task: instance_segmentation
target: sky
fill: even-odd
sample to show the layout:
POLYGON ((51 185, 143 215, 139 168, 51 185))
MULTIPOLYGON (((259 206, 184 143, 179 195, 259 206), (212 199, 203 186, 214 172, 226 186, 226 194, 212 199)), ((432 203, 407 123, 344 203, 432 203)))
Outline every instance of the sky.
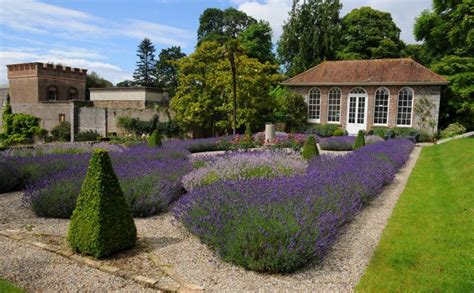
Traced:
MULTIPOLYGON (((8 83, 5 65, 26 62, 48 62, 59 63, 94 71, 114 83, 127 79, 131 79, 137 59, 136 50, 138 43, 145 37, 150 38, 154 44, 158 54, 161 49, 173 46, 181 46, 184 52, 188 54, 193 52, 195 44, 200 14, 207 8, 221 8, 234 7, 257 19, 262 19, 269 22, 273 30, 273 39, 275 44, 282 32, 282 25, 287 18, 292 0, 103 0, 0 0, 0 84, 8 83)), ((401 31, 401 38, 407 43, 415 43, 412 31, 414 20, 423 10, 431 8, 431 0, 341 0, 343 5, 341 17, 355 8, 366 6, 391 13, 394 20, 401 31)))

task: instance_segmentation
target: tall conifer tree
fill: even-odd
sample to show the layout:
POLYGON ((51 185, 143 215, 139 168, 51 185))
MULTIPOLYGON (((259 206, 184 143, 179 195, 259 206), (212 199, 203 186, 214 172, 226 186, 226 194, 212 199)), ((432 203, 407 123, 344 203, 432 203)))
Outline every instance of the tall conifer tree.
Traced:
POLYGON ((156 64, 155 57, 155 49, 150 39, 146 38, 138 45, 137 56, 139 59, 136 64, 136 69, 133 76, 135 82, 140 85, 145 86, 154 86, 155 80, 155 68, 156 64))

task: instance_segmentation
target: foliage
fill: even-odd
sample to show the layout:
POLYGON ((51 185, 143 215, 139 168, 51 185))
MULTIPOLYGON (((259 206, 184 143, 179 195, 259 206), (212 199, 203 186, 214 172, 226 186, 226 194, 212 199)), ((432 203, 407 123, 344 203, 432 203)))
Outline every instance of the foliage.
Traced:
POLYGON ((59 141, 70 141, 71 135, 71 124, 68 122, 60 122, 59 124, 54 127, 51 131, 51 134, 54 140, 59 141))
POLYGON ((474 177, 474 138, 464 138, 435 146, 423 148, 406 186, 390 218, 367 269, 355 290, 361 292, 398 292, 402 291, 415 292, 472 292, 474 288, 473 279, 474 274, 471 255, 474 250, 474 218, 471 211, 474 207, 474 201, 472 184, 474 177))
POLYGON ((353 150, 354 143, 355 141, 355 137, 351 136, 334 136, 332 137, 324 138, 320 140, 319 145, 322 150, 335 151, 349 151, 353 150))
POLYGON ((389 129, 388 127, 378 126, 373 126, 369 132, 372 132, 374 136, 375 135, 376 135, 382 138, 385 138, 386 133, 389 129))
POLYGON ((309 136, 303 147, 302 153, 302 157, 306 160, 310 160, 319 155, 319 151, 317 146, 315 137, 311 135, 312 136, 309 136))
POLYGON ((117 126, 123 129, 136 136, 140 136, 143 134, 151 134, 155 129, 167 137, 181 137, 181 130, 174 120, 171 120, 167 122, 159 122, 159 116, 157 115, 148 121, 144 121, 137 118, 133 118, 126 116, 122 116, 117 119, 117 126))
POLYGON ((79 142, 92 141, 96 141, 100 136, 101 135, 96 132, 98 131, 89 130, 88 131, 82 132, 77 133, 75 136, 75 141, 79 142))
MULTIPOLYGON (((224 133, 232 129, 233 95, 234 90, 233 83, 233 76, 230 64, 226 57, 226 48, 215 42, 204 42, 189 56, 181 59, 179 63, 179 86, 176 94, 171 101, 171 107, 175 112, 177 121, 185 130, 194 127, 200 127, 211 134, 224 133)), ((237 129, 249 123, 256 129, 263 127, 264 123, 268 121, 272 114, 274 107, 273 101, 268 94, 271 86, 281 80, 280 74, 274 74, 276 66, 268 63, 264 64, 253 58, 249 58, 245 55, 240 55, 235 57, 237 76, 236 82, 237 92, 237 129)))
POLYGON ((2 126, 3 130, 3 134, 7 136, 12 134, 12 130, 13 124, 12 126, 13 120, 13 116, 12 108, 10 102, 9 96, 8 95, 6 105, 3 107, 2 112, 2 118, 3 122, 2 126))
POLYGON ((99 149, 94 152, 79 196, 69 226, 67 239, 72 249, 81 253, 90 254, 96 258, 100 258, 108 256, 116 252, 133 247, 136 241, 137 233, 132 214, 122 191, 118 180, 114 172, 110 158, 106 150, 99 149))
POLYGON ((285 88, 279 86, 274 88, 270 91, 270 95, 276 102, 276 107, 274 111, 274 117, 275 121, 285 123, 285 132, 295 132, 303 128, 306 124, 308 111, 306 102, 304 100, 303 96, 292 92, 285 88))
POLYGON ((336 50, 338 46, 340 30, 340 22, 339 13, 342 6, 339 0, 319 1, 321 0, 310 0, 306 1, 294 0, 290 13, 289 18, 283 26, 283 32, 278 42, 277 53, 287 75, 293 76, 310 68, 325 60, 333 60, 336 56, 336 50))
POLYGON ((116 87, 134 87, 139 85, 134 81, 130 80, 123 80, 125 81, 118 82, 116 85, 116 87))
POLYGON ((250 124, 247 124, 246 127, 245 131, 244 136, 246 140, 250 140, 254 139, 252 137, 253 135, 252 130, 250 124))
POLYGON ((178 61, 187 55, 181 51, 181 47, 177 46, 173 46, 166 49, 162 49, 159 55, 159 59, 156 63, 156 67, 155 71, 156 77, 156 86, 160 88, 165 88, 172 99, 176 91, 178 84, 178 61))
POLYGON ((462 125, 458 123, 452 123, 446 128, 441 131, 441 133, 440 133, 442 138, 447 138, 456 136, 462 134, 466 132, 466 128, 462 125))
POLYGON ((400 30, 392 19, 391 14, 387 12, 383 12, 367 7, 362 7, 353 10, 342 18, 341 25, 341 35, 340 48, 337 54, 339 59, 345 59, 349 60, 358 59, 368 59, 387 58, 400 57, 400 53, 404 46, 403 42, 400 39, 400 30))
POLYGON ((308 130, 309 133, 314 133, 322 137, 328 137, 333 136, 335 131, 341 127, 340 125, 334 124, 315 124, 311 126, 310 127, 308 130))
POLYGON ((86 80, 86 99, 89 100, 90 98, 90 88, 104 88, 113 87, 113 84, 109 81, 100 76, 99 76, 96 72, 92 71, 89 73, 87 73, 86 80))
POLYGON ((272 51, 273 47, 272 38, 272 31, 271 27, 269 23, 265 21, 258 21, 260 22, 251 24, 243 31, 238 35, 238 39, 241 46, 248 57, 258 59, 262 63, 268 62, 272 63, 276 63, 275 57, 272 51))
POLYGON ((19 173, 16 169, 15 166, 7 162, 1 162, 0 160, 0 194, 10 192, 16 190, 21 184, 21 177, 19 173))
POLYGON ((183 177, 183 186, 188 192, 200 187, 206 186, 222 180, 242 180, 254 178, 272 178, 284 176, 288 176, 294 174, 303 174, 306 170, 307 164, 299 155, 293 154, 289 155, 283 152, 256 151, 254 152, 240 152, 223 155, 218 157, 210 158, 205 162, 203 167, 194 170, 183 177))
POLYGON ((434 60, 438 60, 447 55, 468 56, 473 57, 474 47, 474 36, 472 26, 474 18, 472 10, 472 2, 464 0, 462 1, 447 1, 433 0, 433 11, 426 10, 416 19, 414 27, 414 34, 417 41, 423 41, 423 46, 425 49, 434 60))
POLYGON ((9 101, 7 101, 7 105, 4 107, 2 115, 3 123, 3 132, 1 138, 1 143, 6 146, 28 142, 32 142, 34 136, 38 136, 43 137, 48 132, 39 127, 40 119, 34 116, 26 114, 22 114, 18 113, 13 114, 9 101))
POLYGON ((150 39, 146 38, 139 43, 137 51, 137 56, 139 59, 136 63, 136 68, 133 75, 134 80, 138 85, 151 87, 154 86, 156 78, 155 63, 155 49, 150 39))
POLYGON ((321 260, 336 239, 338 229, 353 218, 369 200, 381 192, 384 186, 393 180, 395 173, 408 158, 413 146, 410 141, 394 139, 386 142, 375 144, 343 156, 320 156, 310 161, 307 173, 300 175, 267 179, 233 180, 222 180, 208 186, 194 189, 179 200, 173 211, 174 216, 188 229, 217 252, 224 260, 235 263, 249 269, 264 272, 291 272, 314 260, 321 260))
POLYGON ((359 130, 355 141, 354 144, 353 149, 356 150, 365 146, 366 145, 365 140, 364 132, 361 130, 359 130))
POLYGON ((434 71, 446 77, 450 82, 449 87, 446 88, 441 99, 440 112, 440 127, 442 128, 446 127, 449 123, 458 122, 464 125, 469 130, 474 130, 474 55, 470 57, 446 56, 439 61, 434 63, 432 67, 434 71))
POLYGON ((217 8, 207 8, 201 15, 199 19, 199 24, 197 40, 197 46, 199 47, 203 42, 212 41, 223 43, 230 38, 236 38, 241 32, 245 30, 251 25, 257 23, 255 19, 249 16, 245 13, 234 8, 228 8, 224 10, 221 10, 217 8))
POLYGON ((149 136, 148 142, 148 146, 151 147, 161 147, 162 145, 162 140, 161 135, 158 130, 154 130, 150 137, 149 136))
POLYGON ((333 133, 333 136, 344 136, 345 134, 345 130, 341 128, 336 129, 333 133))

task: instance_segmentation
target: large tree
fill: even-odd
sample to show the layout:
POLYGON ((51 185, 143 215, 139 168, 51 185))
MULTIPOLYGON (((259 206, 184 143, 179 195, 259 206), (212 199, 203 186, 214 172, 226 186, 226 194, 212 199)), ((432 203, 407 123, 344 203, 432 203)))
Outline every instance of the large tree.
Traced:
POLYGON ((243 31, 238 35, 238 39, 241 46, 247 55, 252 58, 256 58, 263 63, 267 62, 276 63, 275 57, 272 51, 273 47, 272 38, 272 30, 269 23, 265 21, 259 21, 258 23, 254 23, 249 26, 243 31))
POLYGON ((436 72, 446 77, 450 82, 449 86, 444 90, 440 107, 440 127, 444 128, 451 122, 460 122, 469 130, 474 130, 474 22, 474 6, 472 0, 433 0, 433 11, 426 10, 415 20, 414 33, 417 40, 422 42, 420 53, 424 58, 426 63, 436 72))
POLYGON ((133 77, 135 82, 140 85, 145 86, 154 86, 155 80, 155 49, 150 39, 146 38, 139 44, 136 55, 139 59, 136 64, 136 68, 133 77))
POLYGON ((176 114, 176 120, 185 128, 189 129, 196 125, 206 130, 208 134, 221 134, 229 131, 233 126, 233 111, 236 111, 237 128, 241 128, 249 122, 254 129, 260 129, 271 116, 274 108, 274 102, 269 95, 269 88, 281 80, 280 75, 274 73, 276 65, 260 63, 257 59, 247 57, 245 54, 235 54, 234 58, 236 75, 232 74, 232 66, 229 60, 229 47, 216 42, 203 42, 192 55, 179 60, 179 84, 176 94, 171 101, 171 106, 176 114), (236 102, 239 107, 234 107, 233 93, 236 93, 236 102), (233 81, 235 75, 236 88, 233 81))
POLYGON ((342 18, 340 48, 336 56, 340 59, 368 59, 400 57, 401 51, 404 47, 404 43, 400 39, 400 30, 396 25, 393 20, 390 13, 380 11, 367 7, 361 7, 352 11, 342 18))
POLYGON ((166 49, 162 49, 159 55, 159 59, 156 64, 156 83, 157 87, 166 88, 168 92, 170 97, 174 96, 176 89, 178 85, 178 61, 187 55, 181 51, 181 47, 177 46, 174 46, 166 49))
POLYGON ((204 41, 213 41, 224 42, 229 38, 235 38, 252 24, 258 23, 255 19, 249 16, 245 13, 234 8, 229 8, 222 10, 215 8, 207 8, 201 15, 199 19, 198 38, 197 47, 204 41))
POLYGON ((289 18, 283 26, 283 32, 278 44, 277 53, 288 75, 294 75, 310 68, 327 59, 335 59, 338 45, 340 26, 340 20, 339 13, 342 6, 339 0, 308 0, 304 1, 298 0, 293 0, 293 4, 290 13, 289 18))

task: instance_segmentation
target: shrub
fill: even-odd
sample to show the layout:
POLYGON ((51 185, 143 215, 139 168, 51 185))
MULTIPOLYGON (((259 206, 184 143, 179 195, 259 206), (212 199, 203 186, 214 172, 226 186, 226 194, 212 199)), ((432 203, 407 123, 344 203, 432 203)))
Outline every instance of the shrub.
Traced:
POLYGON ((444 138, 454 137, 454 136, 462 134, 466 132, 466 128, 462 125, 460 123, 456 122, 456 123, 449 124, 448 127, 441 131, 441 137, 444 138))
POLYGON ((252 141, 253 139, 252 137, 253 135, 250 125, 251 124, 247 124, 246 126, 245 133, 244 135, 246 140, 252 141))
POLYGON ((306 142, 303 147, 302 153, 302 157, 307 160, 309 160, 313 158, 314 157, 319 155, 319 152, 316 143, 315 137, 313 136, 309 136, 306 142))
POLYGON ((130 209, 126 202, 118 180, 112 168, 112 164, 107 151, 98 149, 94 152, 74 211, 69 226, 67 239, 72 249, 81 253, 90 254, 97 258, 105 257, 119 251, 133 247, 136 241, 137 233, 130 209))
POLYGON ((45 130, 40 128, 39 125, 40 119, 34 116, 26 114, 12 114, 9 102, 5 107, 3 114, 3 126, 4 132, 2 135, 2 145, 7 146, 23 143, 33 143, 33 136, 40 136, 45 135, 45 130))
POLYGON ((353 146, 355 141, 355 137, 351 136, 341 136, 343 137, 333 136, 335 137, 331 137, 325 138, 320 140, 319 145, 322 150, 335 151, 349 151, 353 150, 353 146))
POLYGON ((19 187, 21 183, 21 179, 20 175, 14 166, 8 163, 4 162, 0 162, 0 194, 9 192, 13 191, 18 187, 19 187))
POLYGON ((305 174, 288 177, 280 177, 271 179, 223 180, 201 188, 196 188, 179 200, 173 211, 174 217, 183 223, 185 227, 216 251, 224 260, 235 263, 249 269, 265 272, 275 272, 284 273, 293 271, 314 259, 321 260, 335 240, 340 227, 351 220, 364 206, 371 199, 382 191, 384 186, 392 181, 396 172, 408 158, 413 146, 410 141, 403 139, 395 139, 365 147, 344 156, 319 156, 310 161, 308 170, 305 174))
POLYGON ((386 138, 385 137, 386 132, 390 129, 388 127, 384 127, 380 126, 381 127, 372 127, 371 130, 373 135, 376 135, 382 138, 386 138))
POLYGON ((227 154, 206 161, 202 167, 194 170, 183 177, 183 185, 186 190, 190 191, 196 188, 208 185, 218 181, 227 179, 234 180, 257 178, 272 178, 291 175, 297 173, 304 173, 307 167, 307 163, 299 156, 295 154, 288 154, 281 152, 270 152, 266 151, 262 152, 257 151, 255 152, 242 152, 227 154))
POLYGON ((354 143, 353 149, 355 150, 365 146, 365 139, 364 132, 361 130, 360 129, 357 135, 356 139, 354 143))
POLYGON ((75 141, 81 142, 88 141, 97 141, 97 140, 100 136, 101 135, 96 132, 98 131, 89 130, 88 131, 82 132, 77 133, 75 136, 75 141))
POLYGON ((335 130, 333 134, 333 136, 343 136, 345 135, 345 131, 341 128, 339 128, 335 130))
POLYGON ((307 105, 302 95, 294 93, 285 88, 277 87, 270 91, 270 96, 276 101, 277 107, 274 112, 274 117, 276 121, 284 123, 285 127, 285 131, 289 132, 293 132, 298 131, 303 128, 307 123, 307 105))
POLYGON ((161 135, 159 134, 158 130, 154 130, 151 136, 149 137, 148 142, 148 146, 151 147, 161 147, 162 145, 161 135))
POLYGON ((325 124, 323 125, 317 124, 313 126, 312 125, 312 130, 311 132, 316 134, 322 137, 329 137, 333 136, 335 131, 340 128, 340 125, 332 124, 325 124))
POLYGON ((59 141, 70 141, 71 133, 71 124, 68 122, 60 122, 59 124, 54 127, 51 131, 51 135, 52 135, 54 140, 59 141))

